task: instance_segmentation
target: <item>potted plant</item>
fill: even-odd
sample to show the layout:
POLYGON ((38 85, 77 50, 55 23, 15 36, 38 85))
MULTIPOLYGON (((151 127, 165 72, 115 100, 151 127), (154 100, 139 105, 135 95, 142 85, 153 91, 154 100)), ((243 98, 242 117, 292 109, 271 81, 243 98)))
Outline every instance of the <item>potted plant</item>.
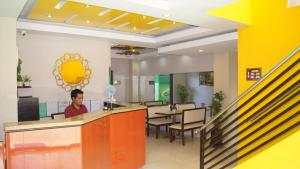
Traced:
POLYGON ((23 76, 24 86, 29 87, 30 86, 31 78, 30 76, 26 75, 23 76))
POLYGON ((187 99, 187 98, 189 95, 188 89, 183 85, 177 85, 177 89, 178 95, 180 99, 180 103, 185 103, 187 99))
POLYGON ((23 80, 21 75, 17 75, 17 85, 18 87, 22 87, 23 85, 23 80))
POLYGON ((21 68, 22 60, 20 59, 18 59, 17 74, 17 85, 18 87, 22 87, 23 85, 23 80, 21 74, 21 68))
MULTIPOLYGON (((211 131, 211 143, 213 147, 217 148, 221 146, 222 146, 222 133, 221 124, 222 116, 220 116, 215 120, 213 122, 214 126, 211 131)), ((209 106, 211 110, 212 116, 213 117, 214 117, 219 113, 221 112, 224 99, 225 99, 225 96, 223 92, 221 91, 214 93, 212 99, 211 105, 209 106)))

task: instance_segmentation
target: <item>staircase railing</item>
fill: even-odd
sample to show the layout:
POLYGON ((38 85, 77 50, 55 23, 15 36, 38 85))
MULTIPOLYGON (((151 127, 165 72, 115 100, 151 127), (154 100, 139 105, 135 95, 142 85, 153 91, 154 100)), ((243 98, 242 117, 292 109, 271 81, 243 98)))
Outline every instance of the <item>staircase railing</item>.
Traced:
POLYGON ((299 58, 298 54, 300 50, 300 45, 260 79, 244 92, 240 96, 214 117, 200 129, 200 169, 223 168, 231 168, 237 163, 250 157, 256 152, 260 151, 264 147, 274 141, 279 139, 283 135, 299 128, 300 124, 299 109, 299 94, 300 90, 299 63, 299 58))

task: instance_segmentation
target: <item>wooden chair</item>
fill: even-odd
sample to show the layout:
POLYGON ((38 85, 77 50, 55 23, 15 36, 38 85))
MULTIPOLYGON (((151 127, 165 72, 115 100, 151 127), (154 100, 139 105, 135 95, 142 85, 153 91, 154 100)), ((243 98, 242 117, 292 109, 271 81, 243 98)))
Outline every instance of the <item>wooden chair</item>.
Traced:
POLYGON ((144 102, 145 106, 150 106, 159 105, 163 105, 163 101, 146 101, 144 102))
POLYGON ((181 133, 182 141, 182 145, 185 145, 185 139, 184 132, 187 131, 191 130, 192 139, 194 136, 194 129, 196 129, 200 128, 205 124, 206 114, 206 108, 202 107, 203 108, 199 108, 189 109, 183 110, 182 120, 181 123, 171 125, 170 127, 169 125, 170 138, 170 142, 171 142, 175 139, 174 132, 176 131, 181 133))
POLYGON ((60 113, 55 113, 51 114, 51 118, 54 119, 64 119, 65 117, 65 116, 64 112, 58 112, 60 113))
POLYGON ((183 104, 179 103, 181 104, 177 103, 175 105, 176 109, 179 110, 192 109, 196 108, 196 106, 194 102, 190 102, 192 103, 181 103, 183 104))
MULTIPOLYGON (((191 103, 176 103, 175 106, 176 110, 181 111, 188 109, 192 109, 196 108, 196 106, 194 102, 189 102, 191 103)), ((181 120, 180 116, 177 116, 176 119, 176 121, 181 122, 181 120)))
POLYGON ((150 126, 154 126, 156 129, 156 139, 159 137, 160 129, 161 126, 165 126, 166 128, 166 132, 168 132, 168 127, 171 123, 172 125, 172 120, 167 116, 159 115, 155 113, 160 112, 165 112, 170 111, 170 109, 169 105, 157 105, 153 106, 148 106, 147 111, 146 118, 147 132, 147 136, 149 136, 150 126))

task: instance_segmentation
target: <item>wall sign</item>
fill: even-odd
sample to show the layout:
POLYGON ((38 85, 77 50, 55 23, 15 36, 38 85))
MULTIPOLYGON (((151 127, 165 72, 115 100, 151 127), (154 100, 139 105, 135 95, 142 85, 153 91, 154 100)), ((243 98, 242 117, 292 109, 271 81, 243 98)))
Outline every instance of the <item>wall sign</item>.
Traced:
POLYGON ((261 68, 247 68, 246 73, 247 73, 246 77, 247 75, 247 80, 250 81, 254 81, 260 79, 262 75, 261 68))
POLYGON ((149 85, 154 85, 155 81, 149 81, 149 85))

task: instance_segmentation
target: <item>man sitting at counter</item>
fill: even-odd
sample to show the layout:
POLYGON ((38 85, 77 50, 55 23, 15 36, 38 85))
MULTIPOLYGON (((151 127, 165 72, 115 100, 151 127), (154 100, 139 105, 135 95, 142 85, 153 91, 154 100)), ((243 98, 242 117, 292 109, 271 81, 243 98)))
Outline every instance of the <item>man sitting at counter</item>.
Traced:
POLYGON ((82 114, 89 112, 88 111, 86 107, 83 103, 83 91, 78 89, 74 89, 76 90, 72 90, 71 93, 72 104, 68 106, 65 110, 65 118, 67 118, 75 116, 82 114))

